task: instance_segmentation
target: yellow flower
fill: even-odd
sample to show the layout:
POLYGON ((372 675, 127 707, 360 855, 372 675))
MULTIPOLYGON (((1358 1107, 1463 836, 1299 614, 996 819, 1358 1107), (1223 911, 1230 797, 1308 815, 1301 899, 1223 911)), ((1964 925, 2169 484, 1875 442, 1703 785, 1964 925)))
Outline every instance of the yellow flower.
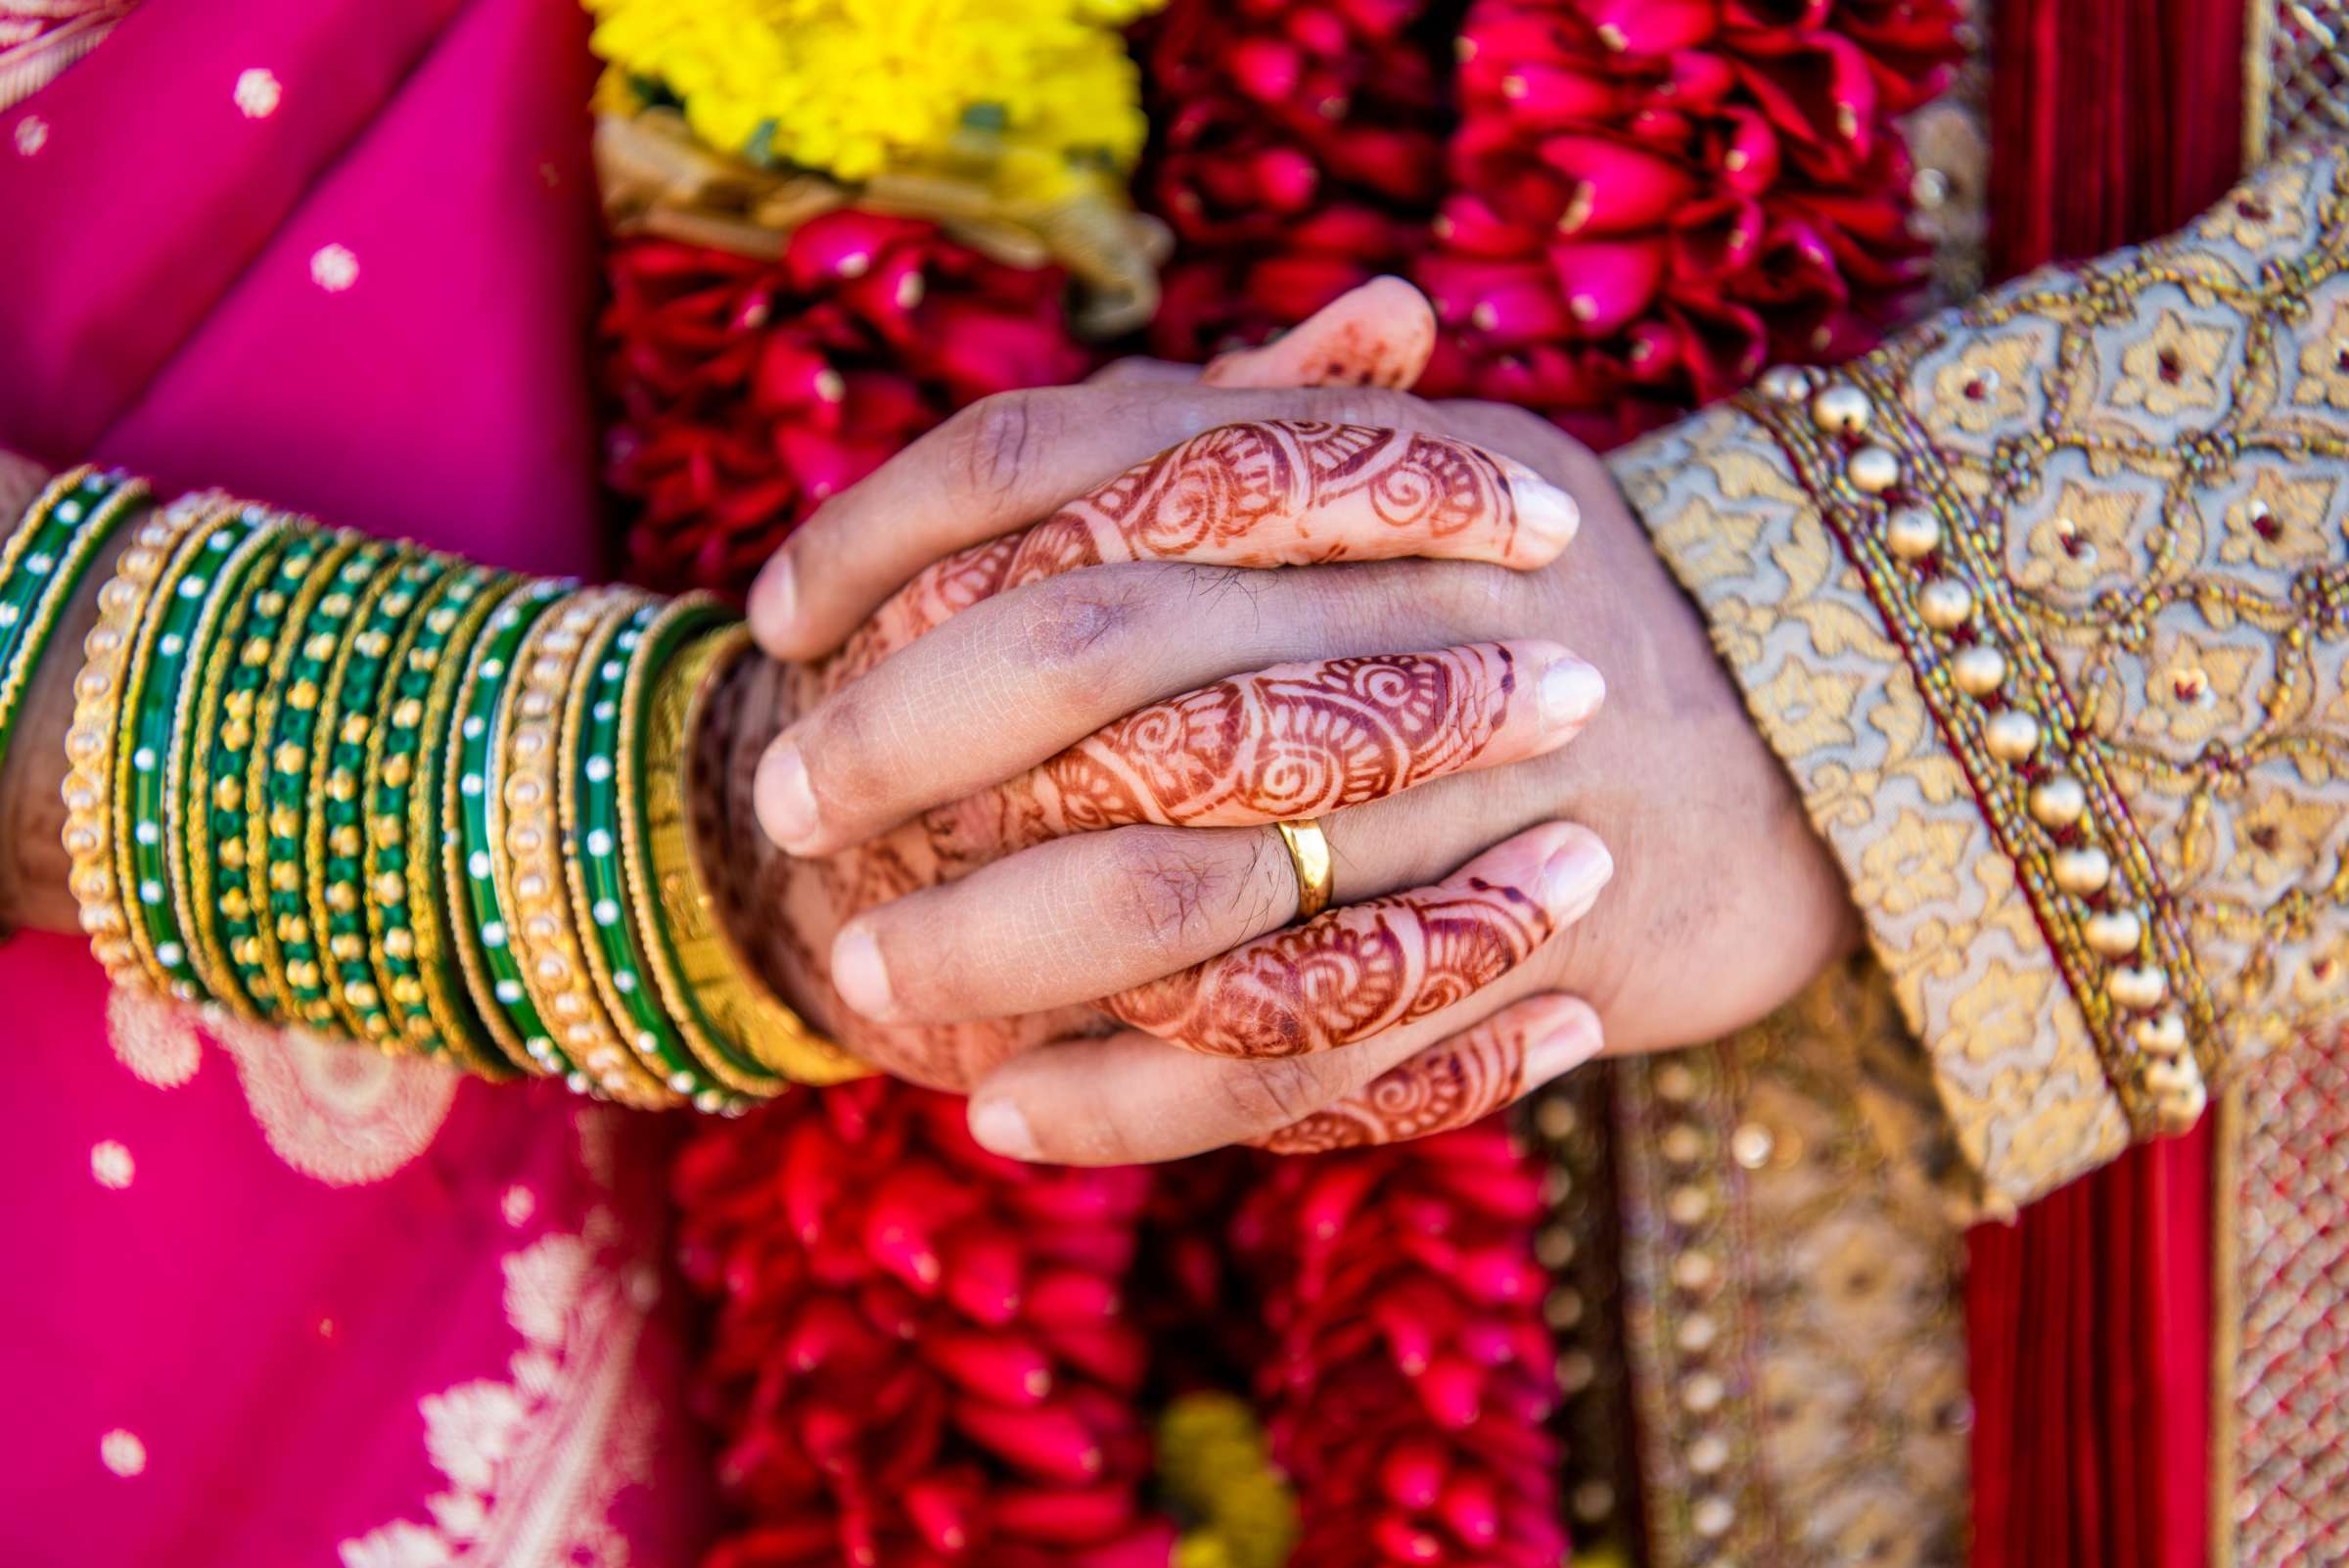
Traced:
POLYGON ((592 47, 617 69, 676 96, 695 134, 721 151, 815 169, 850 182, 937 160, 969 128, 999 135, 1010 149, 1043 153, 1055 168, 1089 161, 1129 167, 1144 139, 1137 73, 1113 26, 1164 0, 584 0, 596 23, 592 47))
POLYGON ((1296 1503, 1285 1479, 1272 1464, 1252 1409, 1236 1398, 1215 1391, 1178 1397, 1162 1416, 1159 1434, 1159 1476, 1170 1497, 1200 1523, 1185 1533, 1174 1553, 1174 1568, 1281 1568, 1297 1537, 1296 1503))

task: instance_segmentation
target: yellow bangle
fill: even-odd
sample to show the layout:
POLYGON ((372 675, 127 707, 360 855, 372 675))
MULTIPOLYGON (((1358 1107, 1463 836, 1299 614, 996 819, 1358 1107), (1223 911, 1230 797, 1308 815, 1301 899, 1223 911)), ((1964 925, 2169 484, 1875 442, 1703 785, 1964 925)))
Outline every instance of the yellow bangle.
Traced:
MULTIPOLYGON (((672 995, 669 1006, 682 1017, 696 1004, 714 1032, 738 1051, 794 1083, 821 1086, 870 1075, 872 1070, 814 1030, 766 987, 733 938, 704 860, 704 847, 690 820, 692 752, 712 696, 749 646, 748 629, 737 626, 702 639, 670 665, 654 690, 647 731, 644 810, 647 852, 662 916, 656 929, 674 956, 676 976, 692 1004, 672 995)), ((660 975, 666 994, 671 989, 671 976, 660 975)))
MULTIPOLYGON (((393 681, 404 668, 430 678, 412 715, 403 703, 393 705, 391 730, 416 734, 404 813, 372 815, 369 880, 372 884, 394 850, 401 855, 406 888, 407 924, 389 929, 370 901, 370 922, 385 990, 405 1012, 404 1026, 413 1038, 436 1038, 453 1058, 481 1077, 509 1080, 516 1074, 474 1013, 449 957, 452 886, 441 877, 444 819, 438 789, 446 754, 432 741, 450 732, 450 713, 472 648, 491 614, 505 601, 518 579, 485 568, 453 576, 393 656, 393 681), (403 933, 408 951, 398 950, 403 933)), ((371 787, 384 789, 382 758, 386 732, 379 729, 370 758, 371 787)))
POLYGON ((75 709, 67 738, 68 773, 60 792, 68 812, 62 839, 70 863, 69 885, 94 954, 116 983, 128 983, 143 974, 131 940, 115 866, 114 820, 116 735, 137 630, 176 544, 206 514, 202 506, 177 503, 141 525, 98 597, 99 621, 84 639, 85 662, 74 682, 75 709))
POLYGON ((557 608, 533 627, 514 662, 515 678, 499 716, 499 777, 490 784, 492 876, 508 921, 507 937, 533 1005, 564 1053, 607 1095, 632 1105, 666 1108, 680 1098, 639 1062, 595 993, 566 884, 563 844, 558 822, 560 729, 568 696, 589 647, 648 600, 630 589, 589 589, 557 608))

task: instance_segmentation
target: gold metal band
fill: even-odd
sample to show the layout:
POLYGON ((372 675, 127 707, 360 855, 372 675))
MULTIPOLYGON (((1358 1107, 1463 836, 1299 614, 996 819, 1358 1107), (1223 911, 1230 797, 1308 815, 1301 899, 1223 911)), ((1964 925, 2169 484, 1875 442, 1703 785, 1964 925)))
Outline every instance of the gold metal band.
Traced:
POLYGON ((179 539, 207 513, 198 504, 177 503, 141 525, 98 597, 99 620, 84 641, 85 662, 74 683, 75 709, 67 741, 69 770, 61 791, 68 814, 62 840, 70 861, 70 886, 95 955, 117 985, 144 978, 131 941, 115 865, 113 813, 115 772, 115 743, 139 623, 179 539))
POLYGON ((508 916, 508 937, 531 1000, 562 1051, 608 1096, 636 1106, 661 1107, 676 1104, 679 1097, 639 1062, 596 994, 567 887, 558 815, 561 725, 567 698, 587 650, 649 599, 631 589, 591 589, 559 606, 533 628, 518 655, 500 724, 500 774, 490 794, 496 812, 491 853, 500 902, 508 916))
MULTIPOLYGON (((689 805, 697 797, 691 778, 693 739, 701 733, 710 698, 751 645, 747 628, 736 626, 699 641, 672 662, 654 691, 647 732, 644 812, 647 855, 654 874, 660 932, 666 935, 675 961, 675 976, 660 974, 666 995, 674 983, 689 991, 710 1027, 740 1052, 794 1083, 820 1086, 869 1075, 872 1070, 814 1030, 766 987, 731 934, 703 858, 707 847, 693 830, 689 805)), ((672 994, 668 1005, 680 1015, 690 1011, 672 994)))
POLYGON ((1298 905, 1294 922, 1301 923, 1313 919, 1328 907, 1332 897, 1333 875, 1331 849, 1317 817, 1273 823, 1290 857, 1298 888, 1298 905))

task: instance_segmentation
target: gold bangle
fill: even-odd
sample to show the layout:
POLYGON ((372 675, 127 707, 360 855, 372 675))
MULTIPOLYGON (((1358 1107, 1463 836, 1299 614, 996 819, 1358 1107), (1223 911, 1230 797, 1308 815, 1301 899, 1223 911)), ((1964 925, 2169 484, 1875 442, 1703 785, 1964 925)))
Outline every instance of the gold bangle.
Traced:
POLYGON ((1333 869, 1330 846, 1317 817, 1272 823, 1281 838, 1292 864, 1298 889, 1298 907, 1292 923, 1312 921, 1329 906, 1333 889, 1333 869))
MULTIPOLYGON (((555 782, 564 877, 585 971, 609 1021, 644 1070, 689 1104, 714 1087, 678 1039, 665 1040, 632 1018, 599 927, 607 931, 624 919, 622 912, 610 906, 598 908, 585 877, 590 849, 584 842, 581 767, 590 731, 589 699, 624 674, 624 666, 657 614, 658 602, 647 600, 634 607, 626 617, 605 621, 588 638, 565 699, 555 773, 555 782)), ((618 781, 607 776, 602 786, 616 787, 618 781)))
MULTIPOLYGON (((430 677, 412 729, 418 738, 402 819, 393 823, 390 812, 371 825, 370 882, 392 850, 400 851, 407 889, 408 975, 388 974, 385 989, 406 1011, 406 1027, 414 1037, 429 1032, 469 1071, 493 1080, 512 1079, 516 1072, 474 1014, 461 978, 450 971, 452 888, 441 877, 443 834, 447 827, 438 797, 446 749, 434 741, 450 734, 452 709, 470 654, 487 621, 518 584, 519 578, 486 569, 474 569, 473 576, 455 577, 414 628, 440 639, 427 663, 421 637, 394 656, 394 681, 401 663, 430 677)), ((377 937, 385 958, 401 959, 391 932, 377 937)), ((371 764, 370 773, 380 789, 382 772, 371 764)), ((394 707, 393 728, 404 715, 394 707)))
POLYGON ((872 1069, 818 1033, 768 989, 736 943, 705 859, 704 836, 693 831, 689 808, 696 796, 689 781, 698 760, 692 756, 711 698, 751 644, 747 628, 738 625, 704 639, 674 661, 655 690, 648 738, 646 838, 662 917, 656 934, 667 939, 678 972, 714 1031, 742 1053, 791 1082, 819 1086, 871 1075, 872 1069), (668 766, 655 760, 663 756, 675 760, 668 766))
MULTIPOLYGON (((683 971, 678 950, 678 933, 705 918, 689 898, 671 900, 670 894, 683 886, 662 878, 652 860, 652 836, 683 820, 689 731, 685 715, 713 664, 732 644, 727 629, 721 628, 693 635, 672 657, 656 665, 650 655, 630 669, 621 706, 622 793, 619 812, 621 865, 635 927, 658 998, 689 1051, 714 1079, 742 1093, 771 1098, 792 1084, 718 1032, 705 1010, 704 983, 683 971)), ((695 613, 691 599, 678 601, 672 615, 695 613)), ((648 630, 645 645, 653 649, 660 639, 648 630)))
POLYGON ((84 640, 85 662, 74 681, 75 709, 67 738, 68 773, 60 792, 68 812, 62 840, 70 863, 69 884, 95 956, 118 984, 142 975, 129 934, 115 863, 114 827, 115 744, 137 629, 176 542, 204 514, 201 508, 177 503, 141 525, 98 597, 99 619, 84 640))
POLYGON ((637 1106, 667 1107, 680 1098, 640 1063, 595 993, 561 863, 565 853, 557 817, 561 724, 569 692, 588 649, 648 599, 633 590, 603 588, 580 593, 536 624, 515 659, 515 678, 499 719, 499 777, 490 788, 492 875, 508 921, 508 938, 533 1004, 564 1053, 610 1097, 637 1106))

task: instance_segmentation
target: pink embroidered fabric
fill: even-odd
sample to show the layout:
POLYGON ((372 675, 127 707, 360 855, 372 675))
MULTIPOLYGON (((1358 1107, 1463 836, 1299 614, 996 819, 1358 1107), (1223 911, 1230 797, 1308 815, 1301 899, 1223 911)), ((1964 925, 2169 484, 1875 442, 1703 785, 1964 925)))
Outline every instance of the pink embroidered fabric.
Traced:
MULTIPOLYGON (((12 1563, 614 1567, 689 1560, 706 1528, 706 1463, 679 1409, 681 1357, 664 1268, 659 1121, 587 1108, 555 1087, 490 1088, 432 1066, 196 1018, 109 989, 78 942, 27 935, 0 948, 6 1095, 0 1098, 0 1176, 14 1286, 0 1305, 0 1386, 12 1397, 0 1543, 12 1563)), ((143 0, 90 57, 0 113, 0 444, 59 464, 95 456, 152 474, 163 487, 213 484, 532 571, 592 570, 596 530, 583 340, 595 280, 583 18, 571 0, 143 0)))

